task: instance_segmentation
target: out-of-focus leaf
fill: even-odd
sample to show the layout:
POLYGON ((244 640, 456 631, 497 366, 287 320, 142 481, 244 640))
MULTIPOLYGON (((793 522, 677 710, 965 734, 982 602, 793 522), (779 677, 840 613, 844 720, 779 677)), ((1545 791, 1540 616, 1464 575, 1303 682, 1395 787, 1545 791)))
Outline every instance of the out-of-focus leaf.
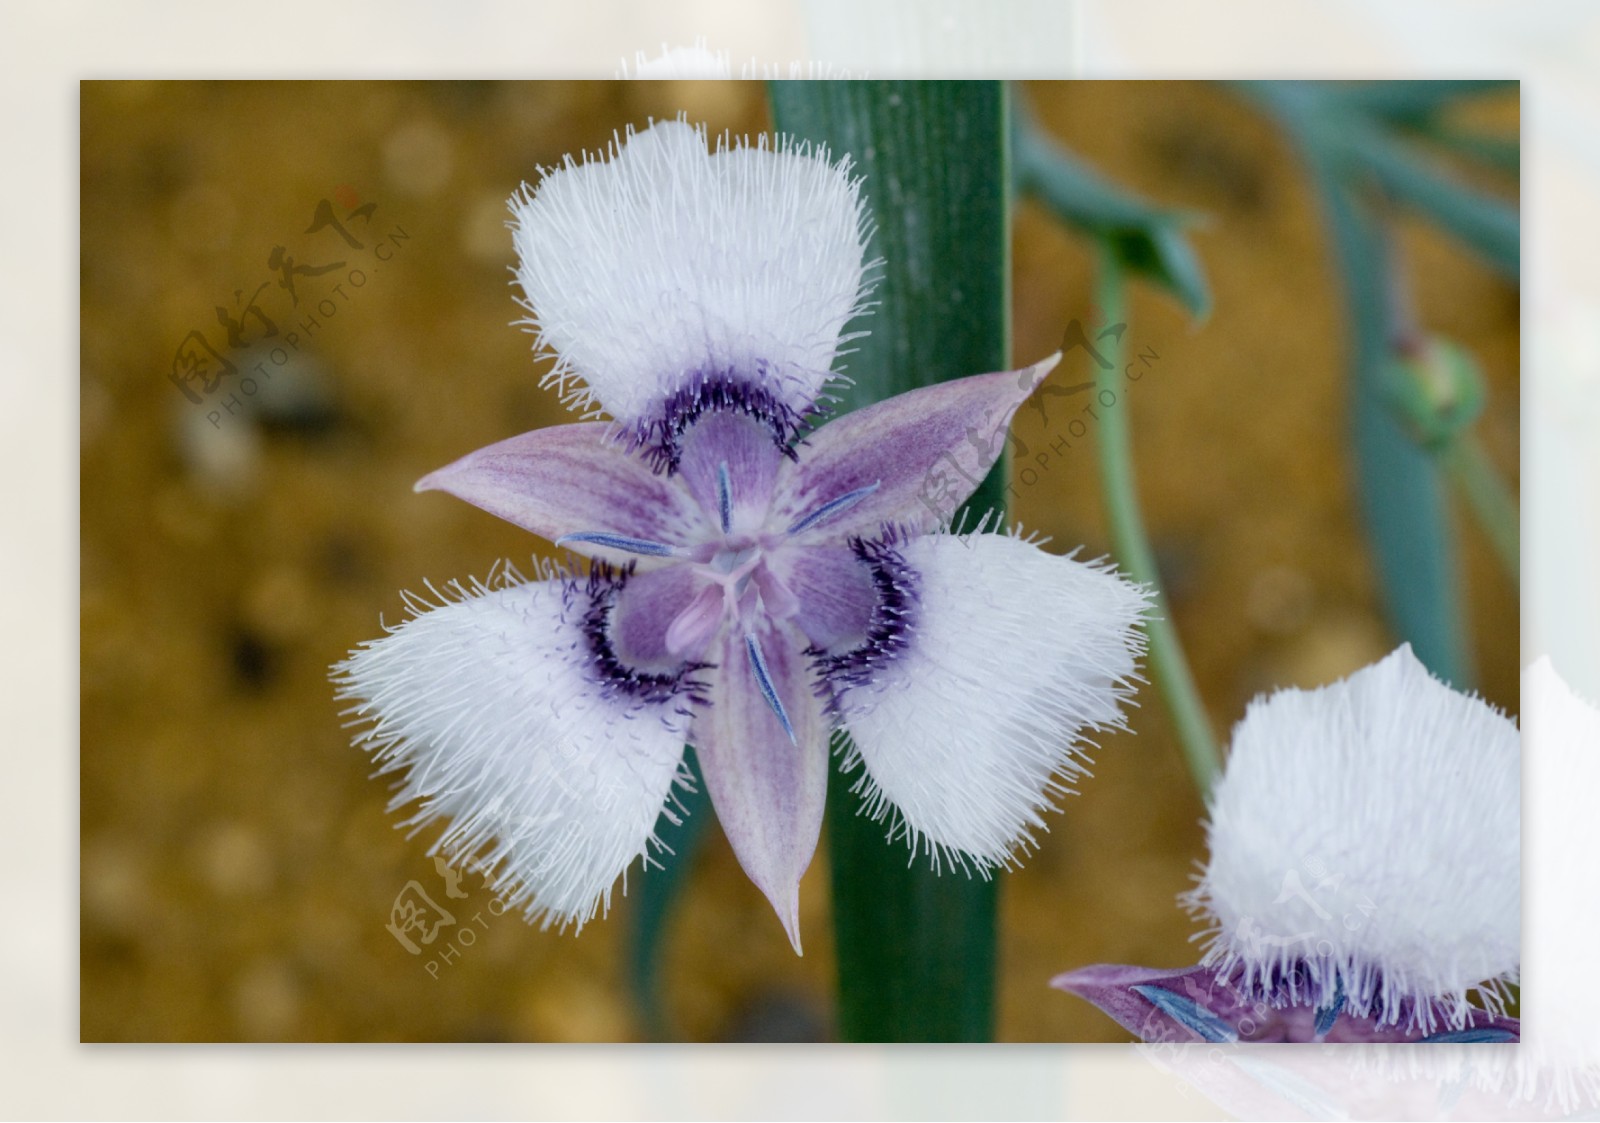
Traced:
POLYGON ((1471 678, 1459 601, 1455 544, 1440 473, 1435 460, 1412 439, 1393 406, 1393 325, 1390 301, 1390 262, 1382 228, 1373 214, 1356 199, 1337 117, 1328 113, 1326 93, 1311 83, 1253 82, 1240 84, 1239 91, 1275 116, 1299 145, 1320 193, 1347 303, 1347 361, 1350 365, 1351 421, 1360 502, 1374 552, 1388 616, 1397 635, 1411 643, 1419 658, 1437 675, 1461 689, 1470 688, 1471 678))
POLYGON ((1416 134, 1446 152, 1508 176, 1516 177, 1520 175, 1520 138, 1514 135, 1492 134, 1476 130, 1431 123, 1416 130, 1416 134))
POLYGON ((1513 585, 1520 584, 1520 514, 1516 494, 1498 472, 1475 434, 1463 433, 1440 452, 1441 460, 1456 483, 1469 508, 1493 547, 1513 585))
POLYGON ((1420 211, 1514 282, 1520 277, 1520 220, 1515 206, 1460 183, 1401 147, 1395 140, 1370 127, 1347 126, 1342 129, 1347 159, 1353 157, 1381 186, 1386 194, 1397 202, 1420 211))
POLYGON ((1033 120, 1020 113, 1013 132, 1017 190, 1035 196, 1061 220, 1094 237, 1105 240, 1113 249, 1125 271, 1153 282, 1177 298, 1194 315, 1202 318, 1210 313, 1210 293, 1200 261, 1183 230, 1197 221, 1196 216, 1155 207, 1130 191, 1112 183, 1046 135, 1033 120))
POLYGON ((1517 80, 1411 80, 1407 81, 1374 81, 1326 84, 1325 92, 1328 98, 1342 108, 1367 113, 1399 123, 1413 123, 1432 116, 1464 100, 1504 93, 1518 88, 1517 80))
POLYGON ((1325 168, 1318 177, 1343 279, 1349 315, 1348 359, 1351 364, 1352 421, 1361 505, 1374 551, 1388 615, 1397 634, 1412 645, 1419 659, 1441 678, 1464 691, 1474 685, 1461 609, 1456 543, 1444 484, 1436 460, 1413 440, 1393 405, 1391 322, 1386 288, 1389 282, 1387 250, 1381 229, 1325 168))
MULTIPOLYGON (((1339 86, 1326 83, 1275 82, 1241 82, 1235 89, 1273 114, 1286 127, 1311 160, 1318 163, 1332 180, 1347 186, 1376 185, 1386 197, 1427 217, 1514 282, 1520 274, 1520 223, 1516 205, 1484 193, 1452 177, 1447 171, 1410 149, 1378 111, 1364 111, 1360 101, 1339 86)), ((1380 92, 1374 89, 1365 100, 1377 99, 1380 92)))

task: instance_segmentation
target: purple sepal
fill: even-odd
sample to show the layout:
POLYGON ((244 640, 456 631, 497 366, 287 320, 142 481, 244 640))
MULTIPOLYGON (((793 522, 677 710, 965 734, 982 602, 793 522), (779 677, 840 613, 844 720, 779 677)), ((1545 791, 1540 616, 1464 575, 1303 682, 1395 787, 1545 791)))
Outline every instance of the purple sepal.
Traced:
POLYGON ((1143 1042, 1311 1042, 1346 1043, 1512 1042, 1520 1040, 1520 1021, 1473 1010, 1465 1027, 1430 1035, 1407 1029, 1408 1018, 1380 1027, 1374 1019, 1302 1005, 1276 1007, 1241 990, 1236 983, 1205 967, 1159 969, 1119 965, 1097 965, 1058 975, 1050 984, 1091 1002, 1143 1042))
POLYGON ((749 632, 723 628, 715 668, 711 673, 711 706, 696 711, 691 736, 718 821, 744 871, 771 902, 795 948, 800 953, 798 885, 812 858, 820 835, 828 781, 829 731, 812 691, 810 672, 798 639, 787 626, 752 619, 749 632))
POLYGON ((645 458, 631 454, 609 437, 612 428, 603 422, 554 425, 486 446, 426 476, 415 485, 417 491, 441 490, 554 542, 559 539, 578 554, 625 563, 631 556, 670 557, 674 549, 702 539, 705 529, 704 515, 682 482, 653 474, 645 458))
POLYGON ((931 529, 949 518, 977 487, 1008 442, 1010 422, 1017 409, 1059 359, 1058 355, 1021 370, 972 376, 912 390, 832 419, 805 438, 794 461, 778 465, 773 507, 775 520, 806 540, 838 542, 853 536, 874 536, 884 524, 931 529))

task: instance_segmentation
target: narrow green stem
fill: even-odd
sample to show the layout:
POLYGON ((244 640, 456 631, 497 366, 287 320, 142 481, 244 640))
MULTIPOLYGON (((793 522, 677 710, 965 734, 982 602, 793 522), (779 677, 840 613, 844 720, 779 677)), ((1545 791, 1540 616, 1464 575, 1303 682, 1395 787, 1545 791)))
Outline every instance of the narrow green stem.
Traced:
POLYGON ((1520 519, 1517 499, 1492 463, 1478 438, 1473 433, 1461 433, 1444 451, 1441 458, 1453 481, 1467 502, 1472 513, 1488 537, 1512 581, 1520 582, 1520 519))
MULTIPOLYGON (((1157 565, 1143 525, 1134 476, 1128 408, 1120 393, 1119 379, 1123 371, 1123 334, 1102 345, 1108 362, 1097 374, 1097 396, 1103 401, 1109 392, 1118 403, 1106 409, 1099 422, 1097 448, 1114 550, 1129 577, 1154 591, 1154 612, 1146 625, 1153 675, 1170 711, 1189 770, 1204 800, 1208 797, 1221 763, 1211 725, 1184 654, 1161 584, 1157 565)), ((1095 288, 1096 301, 1107 324, 1125 323, 1125 286, 1121 267, 1113 247, 1101 240, 1095 288)))

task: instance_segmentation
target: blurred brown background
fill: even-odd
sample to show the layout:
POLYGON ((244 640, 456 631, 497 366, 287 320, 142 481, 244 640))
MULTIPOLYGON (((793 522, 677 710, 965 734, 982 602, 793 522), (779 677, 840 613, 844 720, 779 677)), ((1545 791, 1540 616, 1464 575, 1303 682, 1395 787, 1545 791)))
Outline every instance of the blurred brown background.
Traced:
MULTIPOLYGON (((521 562, 547 545, 448 496, 411 493, 419 476, 485 443, 568 418, 538 380, 511 296, 505 198, 539 166, 605 143, 615 129, 684 111, 718 131, 766 127, 762 86, 740 83, 86 83, 82 88, 81 1033, 84 1040, 637 1040, 642 1032, 622 972, 629 902, 574 940, 489 913, 490 893, 469 876, 451 901, 419 838, 407 841, 384 810, 387 794, 341 727, 326 668, 401 612, 399 589, 485 572, 498 557, 521 562), (412 879, 462 919, 455 959, 410 955, 386 929, 392 902, 412 879), (225 389, 193 405, 168 378, 174 353, 194 330, 241 368, 225 389), (241 362, 214 309, 239 317, 251 299, 281 335, 241 362), (207 419, 259 361, 271 375, 239 414, 207 419), (345 263, 327 274, 295 273, 296 307, 268 258, 282 245, 298 270, 345 263), (277 364, 269 346, 293 330, 301 345, 277 364), (345 229, 311 228, 322 200, 345 229)), ((1044 124, 1081 156, 1148 197, 1212 216, 1196 240, 1215 294, 1215 313, 1199 327, 1162 294, 1138 290, 1128 340, 1159 357, 1130 395, 1142 493, 1182 635, 1219 731, 1229 728, 1253 694, 1276 685, 1326 683, 1391 649, 1354 506, 1345 451, 1342 313, 1314 200, 1287 144, 1263 119, 1216 86, 1076 82, 1028 88, 1044 124)), ((1174 966, 1193 962, 1189 922, 1173 902, 1204 852, 1199 807, 1156 693, 1146 690, 1130 736, 1114 737, 1028 866, 1003 882, 1000 1040, 1124 1040, 1098 1011, 1044 986, 1055 972, 1100 960, 1174 966)), ((831 1035, 831 945, 824 854, 801 889, 806 957, 795 958, 769 908, 717 836, 702 853, 666 946, 667 1000, 689 1040, 816 1039, 831 1035)), ((1409 221, 1403 230, 1424 323, 1469 345, 1490 378, 1483 440, 1513 480, 1518 456, 1518 293, 1431 230, 1409 221)), ((1088 247, 1027 203, 1016 224, 1015 358, 1048 354, 1074 316, 1090 322, 1088 247)), ((1461 523, 1481 692, 1517 712, 1518 599, 1474 527, 1461 523)), ((1108 549, 1090 441, 1020 492, 1014 515, 1067 548, 1108 549)), ((1018 436, 1042 447, 1059 430, 1025 407, 1018 436)), ((1516 125, 1515 95, 1483 107, 1490 120, 1516 125)), ((263 335, 261 319, 242 315, 245 343, 263 335)))

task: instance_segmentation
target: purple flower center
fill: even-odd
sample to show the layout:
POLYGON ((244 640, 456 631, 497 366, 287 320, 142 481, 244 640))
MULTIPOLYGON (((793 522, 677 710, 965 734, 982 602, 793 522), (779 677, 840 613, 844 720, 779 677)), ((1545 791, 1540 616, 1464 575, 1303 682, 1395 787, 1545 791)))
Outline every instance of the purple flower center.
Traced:
POLYGON ((881 542, 826 535, 828 524, 877 491, 877 482, 817 497, 797 516, 778 503, 780 468, 785 460, 803 460, 792 444, 798 420, 778 406, 773 396, 719 376, 700 380, 665 404, 661 418, 638 429, 656 442, 645 445, 655 473, 679 476, 699 507, 699 518, 687 540, 672 544, 629 537, 602 528, 578 530, 558 538, 557 544, 582 543, 634 555, 646 569, 630 579, 640 584, 635 596, 610 589, 591 615, 604 622, 604 644, 593 642, 598 671, 609 680, 635 680, 645 675, 656 690, 673 688, 684 667, 699 666, 723 634, 740 635, 761 692, 792 739, 794 729, 770 677, 764 644, 777 628, 791 628, 824 679, 818 688, 834 701, 839 689, 862 682, 906 647, 915 583, 889 532, 881 542))

